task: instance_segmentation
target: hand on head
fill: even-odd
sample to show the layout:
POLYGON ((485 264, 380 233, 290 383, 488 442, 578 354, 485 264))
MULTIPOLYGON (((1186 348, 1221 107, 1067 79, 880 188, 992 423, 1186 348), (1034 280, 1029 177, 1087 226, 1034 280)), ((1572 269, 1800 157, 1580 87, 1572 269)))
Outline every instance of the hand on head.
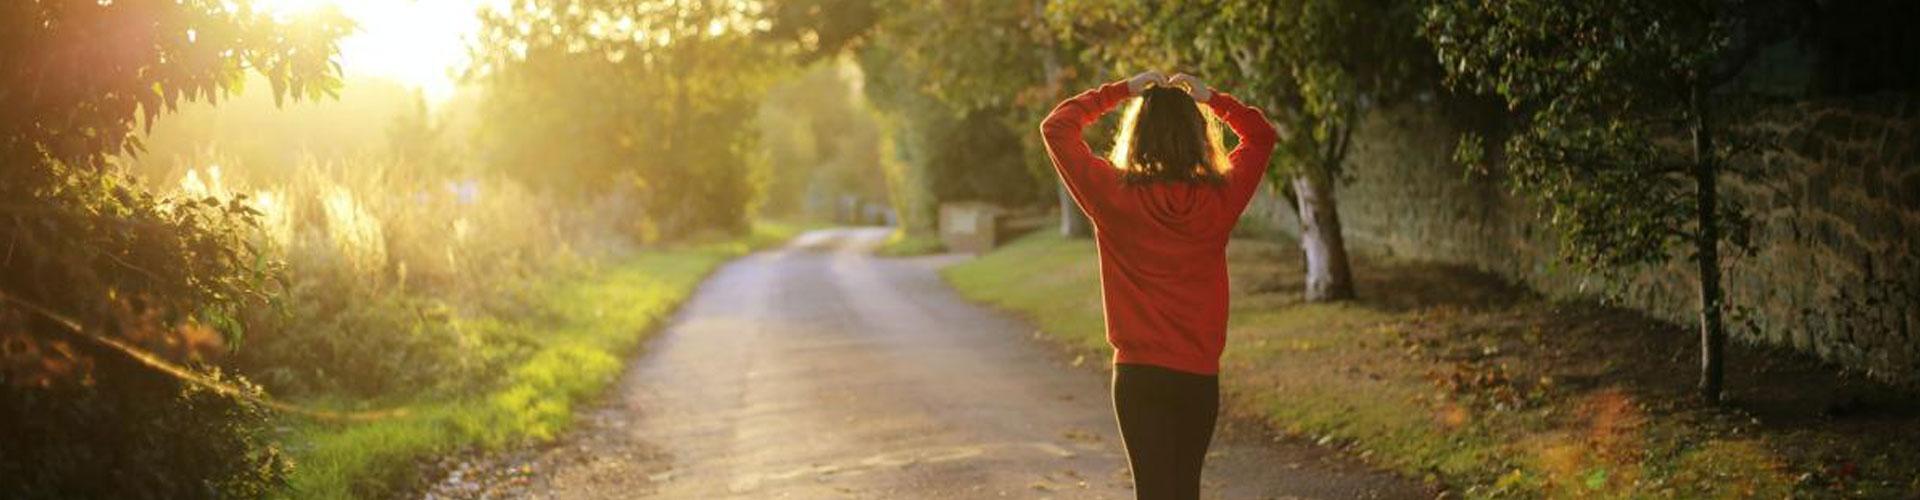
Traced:
POLYGON ((1207 102, 1211 97, 1213 93, 1205 84, 1196 77, 1183 73, 1177 73, 1168 80, 1168 84, 1176 86, 1184 87, 1195 101, 1203 103, 1207 102))
POLYGON ((1168 83, 1167 78, 1162 74, 1156 71, 1147 71, 1138 74, 1127 80, 1129 93, 1133 95, 1138 95, 1150 87, 1156 85, 1164 85, 1168 83))
POLYGON ((1127 80, 1129 90, 1131 94, 1138 95, 1152 86, 1169 86, 1180 87, 1187 91, 1195 101, 1204 103, 1211 98, 1213 92, 1201 81, 1194 76, 1182 73, 1176 73, 1171 78, 1156 71, 1148 71, 1137 74, 1127 80))

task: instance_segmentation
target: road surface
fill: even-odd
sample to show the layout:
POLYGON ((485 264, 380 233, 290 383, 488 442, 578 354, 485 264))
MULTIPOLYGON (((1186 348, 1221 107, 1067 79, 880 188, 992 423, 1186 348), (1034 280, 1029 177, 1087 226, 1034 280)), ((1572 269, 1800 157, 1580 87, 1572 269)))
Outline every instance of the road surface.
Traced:
MULTIPOLYGON (((701 287, 666 328, 638 356, 605 406, 588 412, 578 430, 555 446, 464 463, 427 493, 431 497, 628 498, 1116 498, 1132 498, 1121 444, 1117 437, 1102 360, 1071 368, 1061 351, 1033 338, 1031 325, 965 301, 943 284, 935 270, 958 256, 886 260, 869 254, 887 235, 886 229, 838 229, 806 233, 784 248, 745 257, 722 268, 701 287)), ((1419 498, 1432 496, 1415 483, 1372 471, 1312 446, 1270 439, 1257 427, 1226 420, 1210 454, 1205 480, 1208 498, 1419 498)))

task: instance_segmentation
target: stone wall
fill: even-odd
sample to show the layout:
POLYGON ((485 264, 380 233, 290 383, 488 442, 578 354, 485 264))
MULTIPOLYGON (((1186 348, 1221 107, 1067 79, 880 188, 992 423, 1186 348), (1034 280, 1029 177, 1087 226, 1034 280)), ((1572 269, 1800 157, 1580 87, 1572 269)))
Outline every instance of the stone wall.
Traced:
MULTIPOLYGON (((1895 383, 1920 384, 1920 264, 1913 255, 1920 246, 1920 104, 1898 95, 1801 103, 1776 107, 1754 123, 1783 133, 1782 149, 1765 157, 1763 174, 1751 182, 1729 180, 1728 193, 1751 208, 1757 253, 1731 260, 1727 274, 1728 295, 1736 309, 1730 332, 1738 340, 1790 347, 1895 383)), ((1532 221, 1532 209, 1508 194, 1496 178, 1470 177, 1449 158, 1460 127, 1434 105, 1409 105, 1370 113, 1359 132, 1350 165, 1351 181, 1342 185, 1339 200, 1348 240, 1356 251, 1467 265, 1514 279, 1552 296, 1613 297, 1621 304, 1690 326, 1696 319, 1695 274, 1685 262, 1623 276, 1602 277, 1576 273, 1557 264, 1551 237, 1532 221)), ((1283 231, 1292 232, 1291 213, 1268 198, 1258 209, 1283 231)))

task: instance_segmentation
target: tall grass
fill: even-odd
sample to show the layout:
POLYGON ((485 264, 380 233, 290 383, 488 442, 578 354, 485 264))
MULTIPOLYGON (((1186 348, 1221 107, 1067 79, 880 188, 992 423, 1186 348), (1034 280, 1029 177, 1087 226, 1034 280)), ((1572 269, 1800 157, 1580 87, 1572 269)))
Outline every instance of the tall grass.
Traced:
POLYGON ((194 197, 244 198, 260 213, 257 243, 284 264, 279 307, 250 314, 234 363, 278 394, 378 400, 467 391, 486 374, 527 355, 530 342, 501 333, 495 323, 533 314, 528 294, 534 284, 550 276, 574 274, 589 260, 611 251, 601 242, 619 239, 585 235, 601 226, 578 220, 593 214, 563 210, 560 204, 504 180, 484 177, 436 176, 391 161, 321 162, 308 159, 282 181, 254 184, 215 163, 183 171, 177 184, 181 194, 194 197))
POLYGON ((538 193, 496 176, 446 174, 376 157, 350 161, 303 160, 293 171, 261 175, 207 154, 184 169, 159 176, 162 187, 193 198, 242 199, 259 214, 255 243, 281 264, 276 306, 247 314, 244 331, 227 362, 280 397, 327 410, 401 409, 373 422, 337 423, 291 420, 281 442, 297 462, 286 495, 303 498, 386 497, 417 478, 420 457, 475 446, 491 447, 555 437, 571 419, 572 406, 602 390, 619 373, 623 358, 715 265, 785 234, 759 230, 753 235, 709 235, 673 246, 637 247, 621 220, 632 220, 631 202, 615 197, 583 201, 538 193))

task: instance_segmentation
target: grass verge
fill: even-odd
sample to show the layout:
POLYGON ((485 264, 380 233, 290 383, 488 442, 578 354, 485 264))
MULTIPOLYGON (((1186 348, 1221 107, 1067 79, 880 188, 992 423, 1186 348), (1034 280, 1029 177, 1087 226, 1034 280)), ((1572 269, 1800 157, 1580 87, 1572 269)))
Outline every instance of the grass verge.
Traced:
POLYGON ((284 496, 300 498, 369 498, 390 496, 418 480, 418 459, 476 446, 493 449, 515 443, 553 439, 571 423, 573 407, 594 397, 619 376, 626 358, 712 270, 734 257, 787 240, 802 228, 786 224, 760 224, 746 237, 706 239, 676 247, 647 250, 581 274, 542 285, 537 313, 524 321, 465 320, 475 328, 495 329, 494 335, 528 344, 530 354, 501 374, 488 392, 461 397, 400 403, 406 414, 370 422, 335 424, 306 422, 295 424, 284 440, 297 465, 284 496))
MULTIPOLYGON (((1731 350, 1729 405, 1716 408, 1694 403, 1691 332, 1613 308, 1549 301, 1476 272, 1446 266, 1356 258, 1354 267, 1362 300, 1337 304, 1302 303, 1298 250, 1275 242, 1236 241, 1229 250, 1234 302, 1223 376, 1227 412, 1261 420, 1286 433, 1340 448, 1382 467, 1437 483, 1467 497, 1642 498, 1920 497, 1920 407, 1912 395, 1835 371, 1796 354, 1739 346, 1731 350)), ((1055 341, 1091 356, 1106 355, 1093 244, 1042 233, 944 271, 947 280, 969 298, 1023 314, 1055 341)))
POLYGON ((874 252, 878 255, 888 257, 901 257, 925 255, 939 253, 945 250, 944 244, 936 234, 913 232, 902 229, 896 229, 883 244, 874 252))

